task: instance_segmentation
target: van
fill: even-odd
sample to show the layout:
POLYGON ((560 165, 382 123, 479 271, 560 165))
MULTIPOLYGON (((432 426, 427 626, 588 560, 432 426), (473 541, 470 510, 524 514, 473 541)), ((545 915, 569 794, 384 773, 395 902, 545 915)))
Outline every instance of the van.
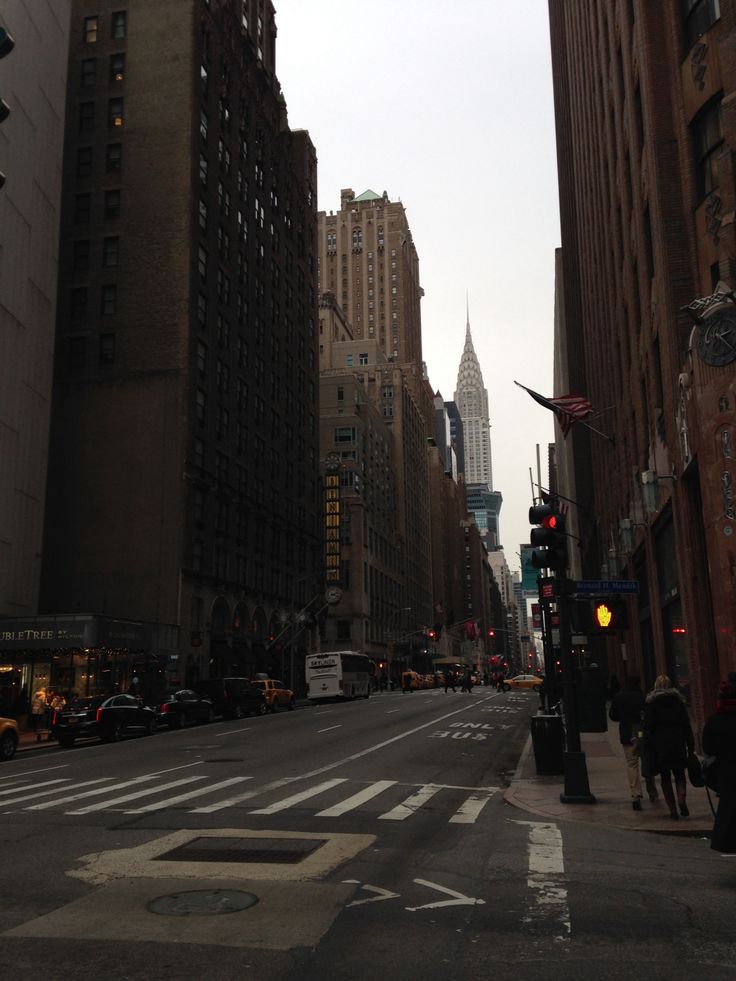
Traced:
POLYGON ((247 714, 262 715, 266 713, 267 707, 263 692, 246 678, 238 677, 225 677, 227 678, 209 679, 199 681, 193 686, 197 693, 211 700, 214 713, 227 719, 234 718, 242 718, 247 714))

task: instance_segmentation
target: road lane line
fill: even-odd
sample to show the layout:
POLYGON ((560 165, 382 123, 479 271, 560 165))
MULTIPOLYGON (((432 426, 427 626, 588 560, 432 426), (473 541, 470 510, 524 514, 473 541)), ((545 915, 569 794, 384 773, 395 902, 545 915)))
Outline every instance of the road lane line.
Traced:
POLYGON ((369 800, 377 796, 385 790, 397 783, 397 781, 391 780, 383 780, 375 783, 363 790, 355 794, 336 805, 318 813, 315 817, 337 817, 345 813, 358 807, 369 800))
POLYGON ((224 780, 218 783, 201 787, 187 793, 139 808, 123 811, 127 814, 137 814, 148 813, 163 809, 189 799, 200 797, 215 791, 235 784, 244 782, 253 778, 249 776, 245 777, 237 777, 224 780))
POLYGON ((212 734, 214 738, 218 738, 244 732, 250 731, 252 727, 248 726, 250 727, 235 729, 228 729, 220 733, 214 733, 212 734))
MULTIPOLYGON (((2 806, 19 803, 32 799, 58 793, 62 788, 57 786, 51 789, 28 794, 18 797, 2 801, 2 806)), ((106 777, 75 784, 75 787, 86 786, 108 782, 115 778, 110 777, 106 777)))
POLYGON ((206 776, 191 776, 164 784, 146 788, 143 790, 112 799, 107 799, 101 802, 96 803, 74 811, 66 811, 65 814, 70 815, 81 815, 89 813, 113 808, 117 805, 135 799, 145 796, 149 796, 179 786, 206 779, 206 776))
POLYGON ((475 822, 483 809, 490 799, 497 792, 498 788, 488 788, 472 793, 464 802, 450 819, 448 823, 471 824, 475 822))
POLYGON ((319 794, 346 781, 347 778, 333 778, 297 794, 291 796, 266 807, 261 809, 254 810, 249 812, 251 814, 270 815, 287 809, 319 794))
POLYGON ((570 939, 571 921, 565 877, 562 838, 559 828, 553 823, 514 821, 528 828, 529 837, 528 852, 528 872, 527 885, 532 895, 532 904, 522 922, 542 925, 549 931, 550 921, 557 932, 554 940, 567 943, 570 939))
POLYGON ((442 788, 438 785, 433 785, 423 785, 418 792, 408 798, 403 802, 384 814, 379 815, 379 819, 396 821, 403 820, 411 816, 422 806, 426 803, 442 788))
POLYGON ((334 729, 342 727, 342 724, 339 724, 320 730, 317 731, 317 734, 321 734, 330 731, 334 730, 334 729))
MULTIPOLYGON (((65 768, 69 768, 69 764, 59 764, 61 765, 40 768, 34 770, 26 771, 19 773, 12 773, 12 780, 26 776, 34 776, 43 772, 61 769, 65 768)), ((0 778, 0 782, 7 783, 6 777, 0 778)))

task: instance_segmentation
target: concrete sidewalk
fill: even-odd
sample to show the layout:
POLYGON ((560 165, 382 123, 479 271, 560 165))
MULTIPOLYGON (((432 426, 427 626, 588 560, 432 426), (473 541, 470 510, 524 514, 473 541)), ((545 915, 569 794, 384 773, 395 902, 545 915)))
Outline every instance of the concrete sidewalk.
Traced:
POLYGON ((596 804, 562 803, 559 797, 564 788, 563 776, 537 776, 530 735, 513 781, 505 793, 505 800, 513 806, 551 820, 576 820, 628 830, 685 835, 710 833, 713 825, 713 818, 705 788, 693 788, 688 782, 687 799, 690 817, 673 820, 662 797, 658 778, 659 802, 650 803, 645 788, 641 812, 633 811, 631 803, 625 761, 618 736, 618 724, 610 724, 607 732, 581 733, 581 748, 585 754, 590 790, 596 800, 596 804))

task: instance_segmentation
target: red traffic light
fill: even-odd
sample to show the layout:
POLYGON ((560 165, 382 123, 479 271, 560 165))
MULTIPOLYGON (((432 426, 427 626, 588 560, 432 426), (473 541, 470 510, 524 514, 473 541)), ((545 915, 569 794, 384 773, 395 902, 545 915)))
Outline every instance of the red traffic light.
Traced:
POLYGON ((491 638, 495 637, 495 630, 493 629, 488 629, 487 634, 489 638, 491 638))

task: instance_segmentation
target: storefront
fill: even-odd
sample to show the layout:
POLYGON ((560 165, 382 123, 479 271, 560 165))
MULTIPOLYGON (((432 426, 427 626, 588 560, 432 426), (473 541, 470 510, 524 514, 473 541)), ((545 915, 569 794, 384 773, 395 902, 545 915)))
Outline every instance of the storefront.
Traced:
POLYGON ((33 695, 41 690, 49 703, 54 695, 60 695, 66 700, 73 697, 136 689, 144 696, 148 688, 159 687, 165 677, 164 666, 151 652, 151 624, 88 615, 0 619, 0 716, 21 717, 27 715, 33 695))

